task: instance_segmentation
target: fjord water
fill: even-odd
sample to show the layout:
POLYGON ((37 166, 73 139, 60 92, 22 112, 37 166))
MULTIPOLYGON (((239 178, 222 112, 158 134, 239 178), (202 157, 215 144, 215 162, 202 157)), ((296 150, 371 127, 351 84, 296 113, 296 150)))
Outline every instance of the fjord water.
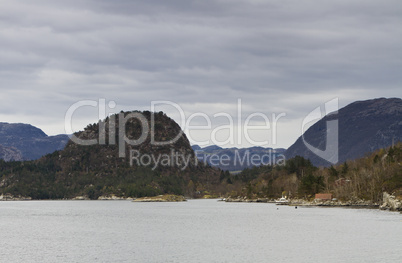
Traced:
POLYGON ((398 213, 364 209, 326 208, 298 208, 259 203, 226 203, 213 200, 191 200, 187 202, 175 203, 134 203, 127 201, 48 201, 0 202, 0 262, 377 262, 402 262, 401 244, 402 230, 402 215, 398 213))

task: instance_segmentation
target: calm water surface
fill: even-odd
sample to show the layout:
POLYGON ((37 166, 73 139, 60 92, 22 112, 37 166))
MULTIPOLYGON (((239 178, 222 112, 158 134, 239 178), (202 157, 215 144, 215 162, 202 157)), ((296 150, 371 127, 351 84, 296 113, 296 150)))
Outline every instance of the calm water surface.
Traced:
POLYGON ((134 203, 127 201, 50 201, 0 202, 0 262, 377 262, 402 262, 402 214, 376 210, 333 208, 298 208, 255 203, 226 203, 213 200, 191 200, 183 203, 134 203))

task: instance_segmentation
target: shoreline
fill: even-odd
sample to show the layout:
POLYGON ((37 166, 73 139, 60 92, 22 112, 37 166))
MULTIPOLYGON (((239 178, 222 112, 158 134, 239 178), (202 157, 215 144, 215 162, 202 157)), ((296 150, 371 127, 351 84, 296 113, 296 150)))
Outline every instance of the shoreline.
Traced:
POLYGON ((120 197, 113 194, 111 195, 100 196, 96 199, 91 199, 87 196, 77 196, 72 198, 54 199, 33 199, 30 197, 17 196, 7 195, 0 195, 0 202, 15 201, 121 201, 144 202, 172 202, 187 201, 186 197, 175 195, 168 195, 170 194, 156 196, 146 197, 134 198, 136 197, 120 197))
MULTIPOLYGON (((355 202, 349 201, 344 202, 336 201, 310 201, 297 199, 295 200, 289 200, 289 203, 283 204, 279 204, 281 205, 296 206, 316 206, 339 207, 348 207, 352 206, 365 207, 380 207, 379 203, 374 203, 370 201, 368 201, 360 200, 355 202)), ((225 198, 220 200, 220 201, 229 202, 234 202, 257 203, 277 203, 277 201, 272 199, 262 198, 253 199, 241 198, 225 198)))
POLYGON ((288 204, 278 204, 274 199, 264 198, 259 198, 249 199, 245 197, 230 198, 223 198, 218 201, 231 202, 258 203, 274 203, 278 205, 294 206, 295 207, 299 206, 302 207, 321 207, 330 208, 334 207, 343 208, 368 209, 376 209, 402 213, 402 206, 400 201, 393 196, 388 194, 384 192, 383 197, 383 201, 381 204, 368 200, 350 200, 346 201, 324 200, 319 200, 317 199, 310 201, 302 199, 290 199, 288 204))
MULTIPOLYGON (((369 200, 356 199, 347 201, 329 200, 325 200, 315 199, 311 201, 300 199, 290 199, 288 203, 277 203, 276 199, 264 198, 253 198, 249 199, 245 197, 230 198, 232 197, 216 199, 220 202, 255 203, 270 203, 279 205, 307 207, 328 207, 326 208, 334 207, 345 208, 368 209, 376 209, 399 212, 402 214, 402 202, 393 195, 383 192, 383 203, 376 203, 369 200)), ((0 195, 0 202, 3 201, 120 201, 143 202, 184 202, 190 199, 183 196, 173 195, 168 195, 170 194, 148 197, 135 198, 129 197, 120 197, 113 195, 101 196, 93 200, 85 196, 77 196, 73 198, 65 199, 32 199, 31 197, 27 197, 7 195, 0 195)), ((198 198, 202 200, 206 198, 198 198)))

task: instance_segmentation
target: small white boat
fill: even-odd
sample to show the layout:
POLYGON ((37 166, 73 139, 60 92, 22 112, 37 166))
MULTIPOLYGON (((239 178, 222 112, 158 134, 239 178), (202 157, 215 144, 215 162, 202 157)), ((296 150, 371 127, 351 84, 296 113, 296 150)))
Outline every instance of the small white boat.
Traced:
POLYGON ((276 201, 275 203, 278 205, 288 205, 289 203, 289 201, 285 198, 283 197, 277 200, 276 201))

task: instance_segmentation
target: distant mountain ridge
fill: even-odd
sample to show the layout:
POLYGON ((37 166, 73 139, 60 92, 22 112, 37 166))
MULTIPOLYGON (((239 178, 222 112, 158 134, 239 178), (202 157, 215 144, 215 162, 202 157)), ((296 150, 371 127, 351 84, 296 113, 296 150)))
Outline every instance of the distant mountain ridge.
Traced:
POLYGON ((0 122, 0 145, 5 149, 14 149, 14 151, 18 151, 20 156, 18 156, 14 152, 14 158, 4 157, 4 155, 0 153, 0 159, 9 160, 34 160, 52 152, 63 149, 69 140, 69 136, 65 135, 48 136, 40 129, 29 124, 15 123, 8 123, 0 122))
POLYGON ((210 165, 221 169, 227 171, 239 171, 244 169, 262 165, 273 164, 280 160, 280 155, 284 155, 285 149, 280 148, 278 149, 260 147, 256 146, 247 148, 222 148, 218 146, 214 145, 209 146, 202 148, 198 145, 193 145, 192 147, 198 159, 202 162, 206 162, 210 165))
MULTIPOLYGON (((366 154, 381 148, 385 148, 402 140, 402 100, 399 98, 379 98, 376 99, 354 102, 340 109, 337 113, 329 114, 310 127, 304 134, 304 138, 308 143, 321 150, 325 150, 326 137, 327 129, 326 122, 332 120, 338 120, 339 140, 339 163, 362 157, 366 154)), ((332 164, 317 156, 306 147, 301 136, 297 140, 285 153, 287 158, 291 158, 297 155, 310 159, 315 166, 328 166, 332 164)))

